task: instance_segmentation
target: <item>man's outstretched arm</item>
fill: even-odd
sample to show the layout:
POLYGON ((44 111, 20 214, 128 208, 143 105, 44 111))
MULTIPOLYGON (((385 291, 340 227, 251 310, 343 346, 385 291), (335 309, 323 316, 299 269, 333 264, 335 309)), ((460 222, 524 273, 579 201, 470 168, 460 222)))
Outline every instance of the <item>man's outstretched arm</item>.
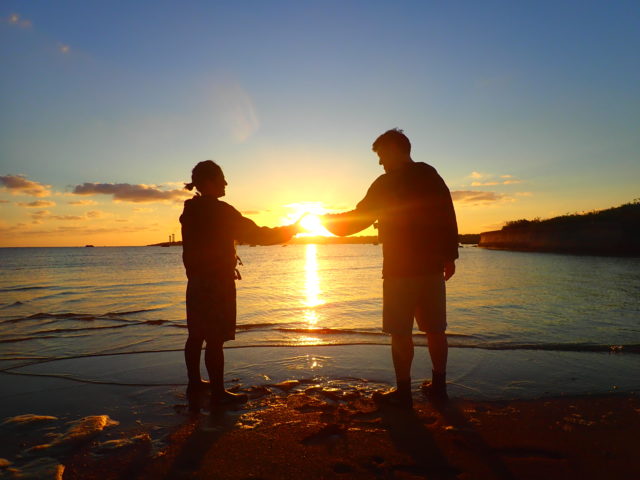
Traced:
POLYGON ((359 232, 365 229, 374 223, 377 219, 380 208, 381 197, 380 190, 380 176, 369 188, 364 198, 359 202, 354 210, 337 214, 328 214, 320 217, 322 224, 332 233, 339 236, 348 236, 359 232))
POLYGON ((335 235, 342 236, 348 236, 359 232, 370 226, 376 219, 375 217, 360 210, 356 209, 351 211, 338 214, 329 214, 321 216, 320 219, 325 228, 335 235))

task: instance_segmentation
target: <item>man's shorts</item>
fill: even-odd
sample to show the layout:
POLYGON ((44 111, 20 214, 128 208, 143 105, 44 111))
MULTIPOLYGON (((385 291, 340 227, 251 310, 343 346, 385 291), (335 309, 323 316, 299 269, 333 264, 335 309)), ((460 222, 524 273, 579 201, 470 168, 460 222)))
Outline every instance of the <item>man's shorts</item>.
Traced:
POLYGON ((235 281, 232 277, 228 278, 204 277, 206 278, 189 278, 186 294, 187 323, 189 334, 198 337, 203 338, 208 342, 222 342, 235 339, 236 321, 236 294, 235 281))
POLYGON ((443 274, 442 272, 419 276, 392 278, 384 278, 383 283, 383 331, 390 334, 411 335, 413 328, 413 320, 416 320, 419 330, 428 333, 444 333, 447 327, 446 316, 446 292, 443 274))

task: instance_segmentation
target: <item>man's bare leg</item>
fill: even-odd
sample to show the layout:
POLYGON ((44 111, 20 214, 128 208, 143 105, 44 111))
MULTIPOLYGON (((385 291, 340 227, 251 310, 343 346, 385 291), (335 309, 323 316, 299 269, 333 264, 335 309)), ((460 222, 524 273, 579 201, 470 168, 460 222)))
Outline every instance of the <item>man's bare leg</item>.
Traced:
POLYGON ((410 374, 414 351, 413 340, 411 334, 407 335, 398 335, 392 334, 391 342, 392 350, 392 356, 396 377, 397 389, 389 391, 385 393, 377 392, 373 394, 373 400, 377 403, 390 405, 402 408, 411 408, 413 404, 411 390, 411 378, 410 374))
POLYGON ((410 390, 411 374, 411 367, 414 355, 414 347, 412 335, 402 335, 392 334, 391 338, 392 356, 398 389, 405 389, 410 390))
POLYGON ((426 333, 427 337, 429 352, 432 363, 432 380, 429 382, 425 382, 422 386, 423 391, 435 400, 439 399, 443 400, 447 398, 446 387, 446 371, 448 355, 448 343, 446 333, 442 332, 440 333, 426 333))
POLYGON ((448 355, 448 342, 446 333, 442 332, 440 333, 426 333, 428 344, 429 353, 432 363, 432 370, 437 373, 441 374, 445 374, 446 370, 448 355))

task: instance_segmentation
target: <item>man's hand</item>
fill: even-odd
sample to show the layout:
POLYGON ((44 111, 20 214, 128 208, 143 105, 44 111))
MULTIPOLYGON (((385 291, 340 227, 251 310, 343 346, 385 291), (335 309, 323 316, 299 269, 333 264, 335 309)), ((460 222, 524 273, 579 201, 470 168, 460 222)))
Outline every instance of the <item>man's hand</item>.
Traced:
POLYGON ((446 262, 444 266, 444 277, 445 281, 448 281, 455 273, 456 268, 455 265, 455 261, 449 261, 451 262, 446 262))

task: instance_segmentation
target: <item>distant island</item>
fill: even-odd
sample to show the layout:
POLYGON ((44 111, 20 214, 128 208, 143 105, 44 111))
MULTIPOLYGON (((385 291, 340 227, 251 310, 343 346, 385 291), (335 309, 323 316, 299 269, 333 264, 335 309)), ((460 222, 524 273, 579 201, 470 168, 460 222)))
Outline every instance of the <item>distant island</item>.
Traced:
POLYGON ((640 198, 632 202, 613 208, 585 213, 565 215, 543 220, 538 218, 532 220, 522 219, 508 222, 501 230, 480 233, 479 247, 499 249, 566 253, 625 256, 640 256, 640 198))

